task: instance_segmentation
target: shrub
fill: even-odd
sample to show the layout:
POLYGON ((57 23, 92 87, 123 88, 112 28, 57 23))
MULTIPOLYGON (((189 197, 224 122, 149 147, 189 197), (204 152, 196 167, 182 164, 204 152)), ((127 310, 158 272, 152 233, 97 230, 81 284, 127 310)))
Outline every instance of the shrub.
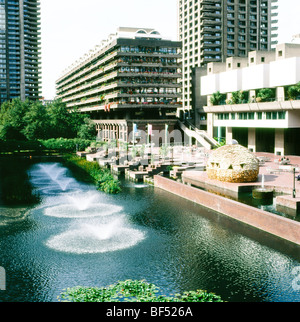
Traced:
POLYGON ((90 145, 92 141, 91 140, 77 139, 72 139, 58 138, 56 139, 52 138, 54 139, 43 140, 39 140, 39 142, 43 145, 45 149, 60 152, 75 152, 77 148, 79 151, 83 151, 90 145))
POLYGON ((263 102, 267 102, 272 100, 275 99, 275 90, 273 89, 267 88, 263 88, 265 89, 260 89, 257 94, 257 98, 260 98, 260 101, 263 102))
POLYGON ((64 158, 68 166, 74 166, 82 170, 90 176, 96 185, 98 190, 111 194, 118 194, 121 190, 121 185, 119 181, 112 175, 108 169, 101 168, 97 162, 91 162, 76 156, 68 155, 64 156, 64 158))
POLYGON ((210 103, 213 105, 220 105, 222 100, 223 100, 225 96, 218 91, 218 92, 212 94, 212 96, 210 98, 210 103))
POLYGON ((292 100, 296 100, 300 95, 300 81, 298 84, 291 86, 289 86, 287 90, 287 94, 288 98, 292 100))

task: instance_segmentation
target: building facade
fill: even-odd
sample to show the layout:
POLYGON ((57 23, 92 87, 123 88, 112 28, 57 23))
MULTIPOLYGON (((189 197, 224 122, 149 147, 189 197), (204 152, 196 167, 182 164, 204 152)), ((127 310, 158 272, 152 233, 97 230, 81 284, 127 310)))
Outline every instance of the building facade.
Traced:
POLYGON ((247 59, 238 57, 230 58, 224 63, 211 63, 207 65, 207 75, 202 77, 201 84, 201 94, 207 96, 207 105, 204 109, 208 116, 208 132, 210 136, 222 138, 228 142, 234 139, 254 152, 268 152, 280 155, 300 155, 300 148, 297 140, 300 135, 300 44, 290 44, 279 44, 274 51, 256 51, 250 52, 247 59))
POLYGON ((58 98, 62 99, 69 109, 77 108, 83 113, 88 113, 97 125, 98 134, 103 140, 115 139, 128 141, 133 128, 147 132, 149 127, 157 129, 165 129, 165 124, 169 126, 170 132, 176 123, 176 111, 181 105, 181 43, 165 39, 154 29, 127 28, 121 27, 116 34, 112 34, 108 39, 70 67, 56 83, 58 98))
MULTIPOLYGON (((200 86, 194 78, 198 74, 202 72, 200 68, 198 72, 194 69, 204 67, 208 62, 225 62, 227 57, 247 57, 248 51, 259 50, 269 50, 276 45, 277 17, 277 0, 178 0, 178 35, 179 39, 183 44, 182 55, 183 53, 183 107, 182 105, 183 113, 192 109, 193 111, 201 105, 197 100, 197 95, 196 90, 200 86)), ((202 109, 198 111, 200 120, 206 119, 202 109)))
POLYGON ((40 59, 40 52, 41 46, 40 39, 40 2, 36 0, 0 0, 0 103, 15 98, 37 100, 40 98, 41 84, 40 59))

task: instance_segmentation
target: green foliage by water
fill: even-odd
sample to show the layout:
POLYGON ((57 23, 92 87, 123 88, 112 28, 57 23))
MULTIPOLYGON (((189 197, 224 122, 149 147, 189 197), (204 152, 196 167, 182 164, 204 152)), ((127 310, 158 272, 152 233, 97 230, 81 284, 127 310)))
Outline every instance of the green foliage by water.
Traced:
POLYGON ((125 280, 127 281, 119 281, 118 283, 102 288, 92 288, 78 287, 66 289, 61 295, 60 299, 69 302, 222 302, 222 299, 218 295, 201 290, 186 292, 182 294, 176 294, 173 296, 168 296, 160 295, 160 289, 153 284, 142 281, 125 280))
POLYGON ((98 190, 111 194, 118 194, 121 190, 121 185, 119 181, 111 174, 109 170, 105 168, 101 168, 97 162, 91 162, 76 156, 72 155, 67 155, 63 157, 67 166, 72 169, 76 171, 76 169, 81 169, 84 173, 89 175, 92 180, 97 186, 98 190))
POLYGON ((0 106, 0 139, 5 141, 10 140, 26 141, 29 140, 45 140, 53 138, 67 138, 94 139, 96 136, 96 129, 91 120, 85 115, 76 110, 69 111, 64 103, 60 100, 56 100, 49 104, 44 105, 39 101, 34 102, 27 100, 22 102, 19 98, 14 100, 5 102, 0 106))
POLYGON ((48 152, 51 153, 65 153, 76 152, 76 150, 83 151, 93 143, 94 141, 76 138, 72 138, 68 139, 64 138, 51 138, 53 139, 41 140, 28 141, 6 140, 7 141, 0 140, 0 153, 18 153, 22 152, 23 153, 27 152, 29 154, 44 154, 48 152))

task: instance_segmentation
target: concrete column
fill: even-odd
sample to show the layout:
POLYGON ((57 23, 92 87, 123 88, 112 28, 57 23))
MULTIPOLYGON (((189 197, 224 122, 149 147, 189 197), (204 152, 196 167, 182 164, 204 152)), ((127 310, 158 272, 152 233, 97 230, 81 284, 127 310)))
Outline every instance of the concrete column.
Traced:
POLYGON ((213 119, 213 113, 207 113, 207 132, 210 137, 213 138, 213 124, 214 126, 213 122, 214 124, 213 119))
POLYGON ((256 91, 254 90, 250 90, 249 93, 249 101, 252 102, 254 100, 255 103, 256 94, 256 91))
POLYGON ((275 153, 276 155, 280 155, 284 156, 285 155, 284 142, 284 129, 275 129, 275 153))
POLYGON ((284 87, 277 87, 276 90, 276 97, 277 101, 281 102, 285 101, 285 92, 284 87))
POLYGON ((249 128, 248 131, 248 149, 253 152, 255 153, 256 151, 256 129, 254 128, 249 128))
POLYGON ((230 143, 233 139, 232 127, 226 127, 226 142, 227 144, 230 143))
POLYGON ((232 99, 232 93, 227 93, 226 101, 231 101, 232 99))
POLYGON ((207 98, 207 106, 213 106, 213 105, 210 100, 212 95, 208 95, 207 98))

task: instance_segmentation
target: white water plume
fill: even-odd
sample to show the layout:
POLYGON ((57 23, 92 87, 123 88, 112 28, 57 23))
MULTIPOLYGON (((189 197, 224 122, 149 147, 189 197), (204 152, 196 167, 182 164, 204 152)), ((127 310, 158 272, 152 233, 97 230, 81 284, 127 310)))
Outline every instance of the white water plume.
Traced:
POLYGON ((48 240, 46 244, 48 247, 57 251, 76 254, 90 254, 111 252, 128 248, 134 246, 143 240, 145 237, 144 233, 135 229, 126 227, 122 221, 118 220, 111 223, 105 224, 82 224, 73 230, 71 229, 59 235, 53 237, 48 240))
POLYGON ((107 197, 98 191, 88 189, 83 185, 74 179, 67 176, 67 168, 62 167, 59 163, 50 164, 41 164, 34 166, 30 172, 31 182, 47 197, 44 201, 43 213, 49 217, 73 219, 73 221, 66 231, 50 238, 46 243, 48 247, 57 251, 76 254, 87 254, 111 252, 118 250, 125 249, 134 246, 145 238, 144 233, 131 227, 125 221, 126 216, 122 213, 124 209, 116 204, 106 204, 107 197))

